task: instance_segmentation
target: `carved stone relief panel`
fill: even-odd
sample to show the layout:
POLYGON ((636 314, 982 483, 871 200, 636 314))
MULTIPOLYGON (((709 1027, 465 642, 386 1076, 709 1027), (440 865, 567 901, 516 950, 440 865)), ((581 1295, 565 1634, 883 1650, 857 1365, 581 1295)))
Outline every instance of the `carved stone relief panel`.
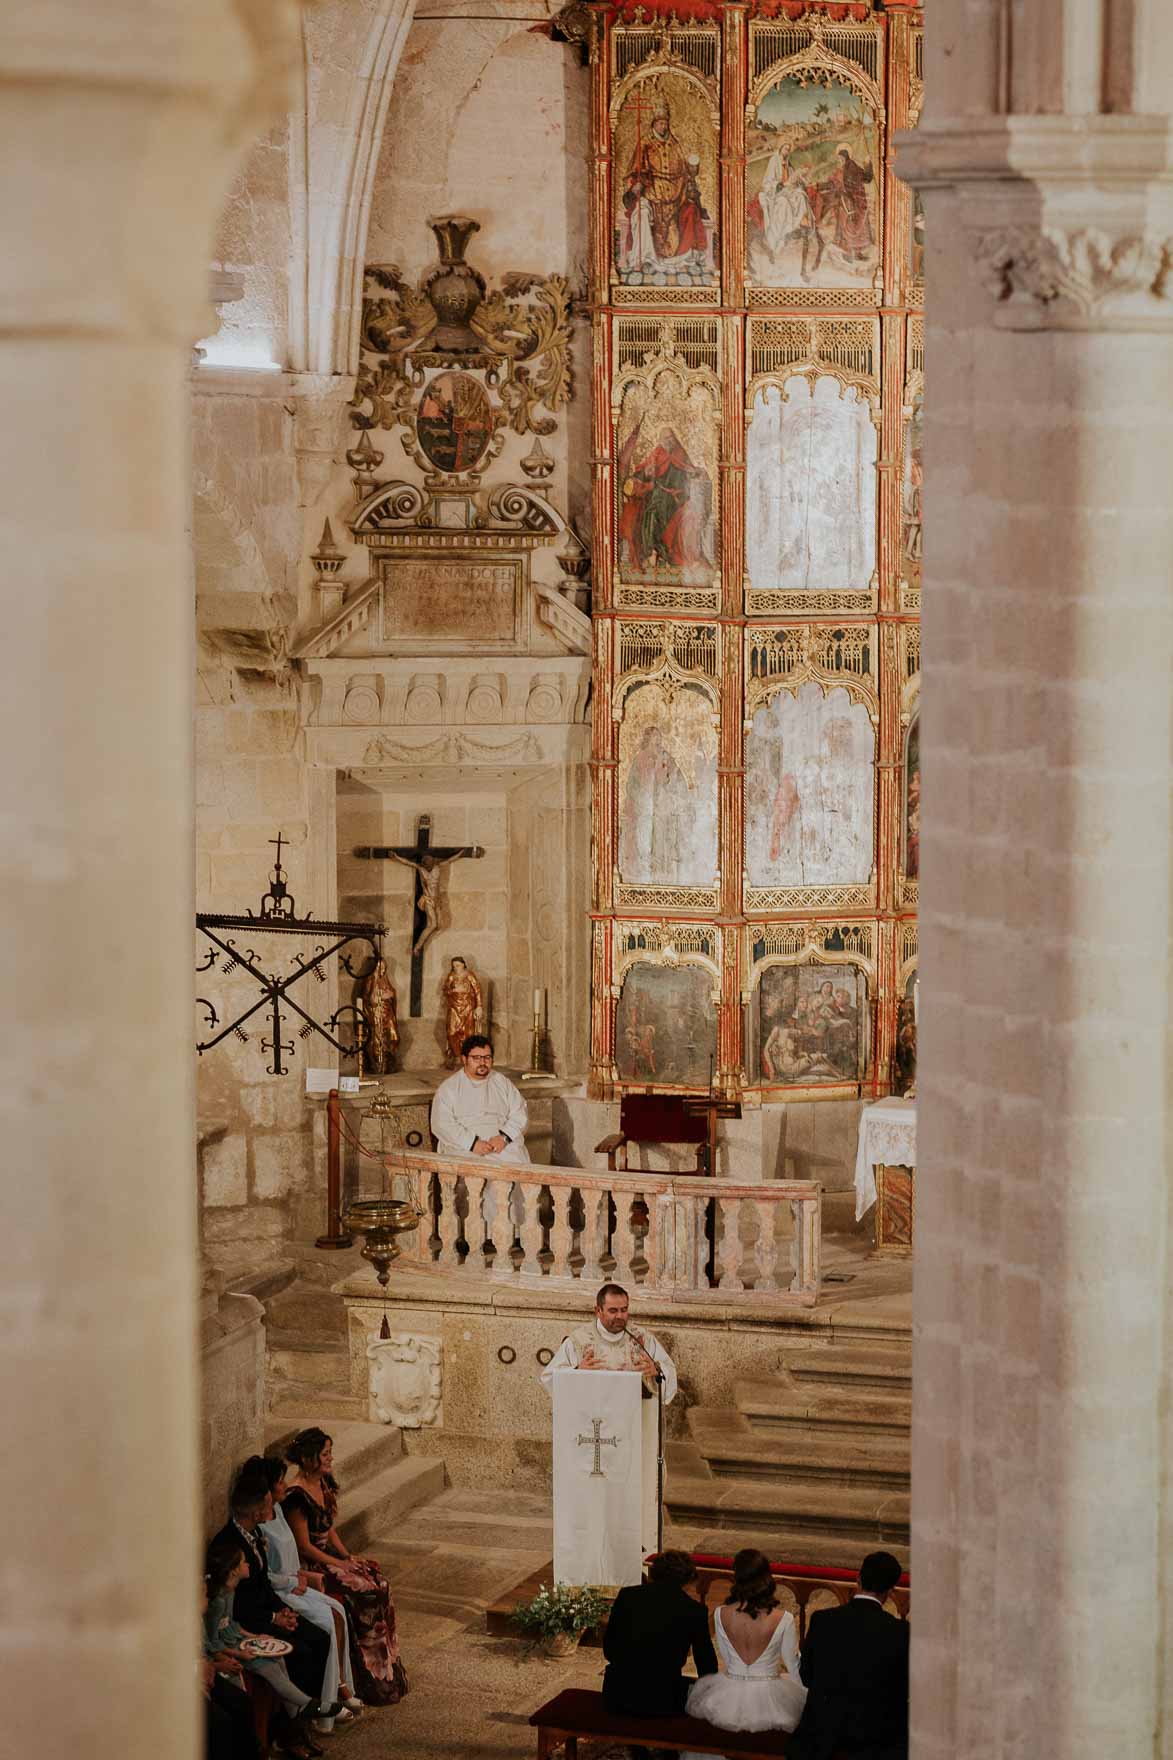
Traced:
POLYGON ((441 1423, 441 1344, 439 1339, 406 1332, 392 1333, 389 1338, 374 1337, 367 1344, 370 1413, 373 1421, 394 1425, 401 1429, 414 1429, 441 1423))

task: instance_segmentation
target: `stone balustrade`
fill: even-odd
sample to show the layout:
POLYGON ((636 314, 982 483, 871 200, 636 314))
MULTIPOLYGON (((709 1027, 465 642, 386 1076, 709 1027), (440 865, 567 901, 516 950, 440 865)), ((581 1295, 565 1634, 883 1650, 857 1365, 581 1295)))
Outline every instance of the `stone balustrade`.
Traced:
POLYGON ((396 1195, 412 1200, 422 1213, 420 1228, 402 1239, 404 1269, 417 1267, 473 1281, 489 1280, 549 1288, 590 1287, 608 1279, 671 1299, 773 1306, 814 1305, 819 1291, 821 1186, 813 1181, 740 1182, 653 1172, 622 1173, 537 1165, 508 1167, 476 1157, 456 1158, 411 1152, 388 1161, 388 1182, 396 1195))

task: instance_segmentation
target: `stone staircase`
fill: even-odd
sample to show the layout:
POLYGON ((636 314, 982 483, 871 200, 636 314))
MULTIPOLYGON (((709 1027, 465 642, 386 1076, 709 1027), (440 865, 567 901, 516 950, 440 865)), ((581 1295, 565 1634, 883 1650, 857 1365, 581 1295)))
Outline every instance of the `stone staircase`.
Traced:
POLYGON ((910 1493, 911 1328, 893 1321, 874 1327, 836 1326, 829 1336, 787 1338, 774 1374, 734 1380, 730 1407, 694 1407, 687 1413, 689 1439, 668 1445, 666 1503, 670 1519, 693 1535, 692 1542, 727 1552, 752 1543, 789 1562, 855 1566, 864 1552, 882 1545, 907 1561, 910 1493))
POLYGON ((442 1492, 446 1480, 443 1460, 405 1455, 400 1431, 389 1426, 342 1419, 320 1412, 291 1419, 273 1417, 266 1426, 266 1450, 272 1450, 290 1441, 297 1431, 312 1422, 322 1422, 334 1440, 334 1470, 342 1490, 340 1531, 349 1550, 364 1550, 379 1538, 389 1536, 408 1511, 442 1492))
POLYGON ((351 1393, 346 1309, 340 1297, 332 1293, 331 1285, 363 1263, 357 1250, 327 1253, 294 1244, 291 1248, 284 1281, 265 1295, 268 1408, 272 1416, 304 1417, 306 1422, 320 1417, 361 1419, 367 1416, 367 1400, 351 1393))

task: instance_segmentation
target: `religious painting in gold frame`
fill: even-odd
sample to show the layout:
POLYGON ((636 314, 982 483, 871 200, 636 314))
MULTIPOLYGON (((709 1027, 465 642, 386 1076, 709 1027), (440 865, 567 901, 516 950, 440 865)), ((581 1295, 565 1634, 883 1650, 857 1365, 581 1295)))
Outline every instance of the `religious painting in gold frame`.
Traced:
POLYGON ((791 923, 750 926, 748 950, 749 987, 746 996, 745 1070, 747 1084, 760 1090, 764 1099, 785 1094, 790 1098, 857 1095, 868 1085, 872 1077, 875 931, 872 924, 791 923))

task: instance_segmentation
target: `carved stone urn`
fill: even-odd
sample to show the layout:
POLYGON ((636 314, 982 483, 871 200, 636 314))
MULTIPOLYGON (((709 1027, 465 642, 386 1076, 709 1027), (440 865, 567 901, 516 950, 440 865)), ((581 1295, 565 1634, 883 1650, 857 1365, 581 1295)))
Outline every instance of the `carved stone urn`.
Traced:
POLYGON ((470 237, 480 229, 479 222, 469 217, 445 216, 427 222, 436 239, 441 262, 423 278, 422 289, 437 316, 437 326, 427 344, 429 350, 450 357, 482 355, 486 346, 471 328, 470 321, 485 295, 486 283, 482 275, 464 260, 464 254, 470 237))

